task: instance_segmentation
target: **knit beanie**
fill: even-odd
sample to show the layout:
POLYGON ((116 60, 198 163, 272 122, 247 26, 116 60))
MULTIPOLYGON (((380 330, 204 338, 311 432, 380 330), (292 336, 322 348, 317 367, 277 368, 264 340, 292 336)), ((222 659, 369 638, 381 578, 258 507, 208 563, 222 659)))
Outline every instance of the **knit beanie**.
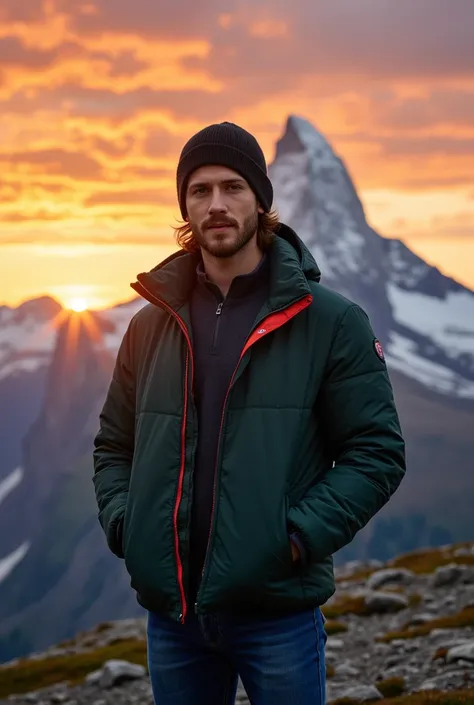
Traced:
POLYGON ((223 122, 218 124, 213 124, 203 129, 190 138, 183 148, 179 160, 177 170, 177 185, 178 199, 182 217, 186 219, 186 208, 185 204, 187 184, 190 175, 201 166, 210 165, 220 165, 225 166, 237 172, 245 178, 256 195, 259 203, 266 212, 270 210, 273 200, 273 188, 267 173, 267 166, 263 152, 255 137, 244 129, 230 122, 223 122))

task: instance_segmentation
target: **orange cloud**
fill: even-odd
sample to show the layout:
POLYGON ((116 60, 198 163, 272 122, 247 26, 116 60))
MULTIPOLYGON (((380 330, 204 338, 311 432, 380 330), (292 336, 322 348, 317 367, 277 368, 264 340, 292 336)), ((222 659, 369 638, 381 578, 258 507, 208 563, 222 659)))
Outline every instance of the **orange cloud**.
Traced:
POLYGON ((11 173, 30 174, 41 174, 58 175, 76 180, 99 180, 103 174, 103 168, 96 160, 85 154, 66 150, 59 148, 7 153, 0 153, 0 164, 11 173))

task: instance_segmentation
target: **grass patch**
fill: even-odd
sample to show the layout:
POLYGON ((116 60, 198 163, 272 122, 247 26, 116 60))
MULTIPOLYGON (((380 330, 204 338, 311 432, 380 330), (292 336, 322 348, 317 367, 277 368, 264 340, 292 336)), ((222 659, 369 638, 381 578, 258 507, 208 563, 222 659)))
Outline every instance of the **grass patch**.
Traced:
POLYGON ((98 649, 81 653, 47 658, 39 660, 33 660, 23 659, 13 665, 0 668, 0 698, 6 698, 10 695, 21 694, 42 689, 67 680, 71 686, 81 683, 88 674, 101 668, 104 662, 110 659, 122 659, 147 667, 147 649, 145 640, 128 639, 120 641, 98 649))
MULTIPOLYGON (((351 614, 362 616, 370 616, 379 612, 366 606, 364 596, 348 596, 342 596, 330 604, 324 606, 323 611, 328 620, 336 620, 341 617, 351 614)), ((415 606, 419 605, 422 599, 420 595, 414 594, 409 596, 409 606, 415 606)), ((392 608, 398 611, 406 608, 402 605, 392 608)))
POLYGON ((406 687, 405 679, 402 677, 394 677, 383 680, 376 683, 376 687, 385 698, 394 698, 399 696, 405 693, 406 687))
MULTIPOLYGON (((464 690, 465 689, 447 692, 432 692, 416 693, 409 695, 402 695, 397 697, 385 699, 377 701, 377 705, 473 705, 474 689, 464 690)), ((340 698, 333 702, 333 705, 360 705, 360 701, 357 701, 351 698, 340 698)))
POLYGON ((336 579, 336 583, 351 582, 365 581, 375 572, 382 568, 362 568, 349 575, 345 576, 338 576, 336 579))
POLYGON ((328 619, 325 624, 325 630, 328 636, 346 632, 348 631, 348 627, 345 623, 332 619, 328 619))
POLYGON ((437 628, 444 629, 451 629, 471 627, 474 626, 474 606, 469 606, 457 613, 446 617, 437 618, 423 624, 393 632, 389 632, 382 637, 376 639, 381 642, 389 642, 395 639, 409 639, 429 634, 432 630, 437 628))
POLYGON ((323 609, 324 613, 328 620, 336 620, 340 617, 352 614, 368 616, 369 612, 366 608, 363 595, 355 597, 351 596, 344 596, 337 599, 331 604, 325 605, 323 609))
POLYGON ((467 565, 474 565, 474 555, 458 556, 453 555, 458 548, 470 548, 472 542, 465 542, 463 543, 457 543, 448 549, 433 548, 427 549, 418 549, 414 551, 401 554, 395 558, 388 561, 382 566, 375 568, 363 568, 350 575, 345 577, 341 576, 337 578, 336 582, 348 582, 365 581, 374 573, 386 568, 405 568, 412 571, 416 574, 427 574, 432 573, 438 568, 453 563, 467 565))
POLYGON ((335 667, 330 664, 326 664, 326 678, 332 678, 335 676, 336 672, 335 667))
POLYGON ((405 568, 412 571, 417 574, 425 574, 432 573, 438 568, 447 565, 451 563, 469 565, 474 565, 474 555, 460 556, 454 556, 456 549, 470 547, 470 543, 452 545, 448 550, 436 549, 430 549, 420 550, 401 555, 387 563, 387 567, 392 568, 405 568))

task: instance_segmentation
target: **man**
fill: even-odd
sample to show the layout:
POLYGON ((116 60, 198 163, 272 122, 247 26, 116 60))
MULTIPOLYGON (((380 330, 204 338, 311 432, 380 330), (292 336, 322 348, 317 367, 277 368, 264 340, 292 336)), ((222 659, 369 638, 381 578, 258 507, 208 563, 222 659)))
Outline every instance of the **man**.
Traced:
POLYGON ((149 272, 140 274, 132 287, 150 303, 134 316, 122 341, 95 442, 95 486, 100 521, 112 551, 124 560, 139 602, 148 612, 148 663, 155 701, 161 705, 220 705, 234 701, 238 673, 253 705, 320 705, 325 702, 324 624, 320 608, 335 591, 332 557, 388 502, 405 473, 404 445, 383 353, 365 313, 358 306, 323 286, 315 260, 294 231, 279 222, 272 208, 273 192, 262 150, 253 136, 231 122, 209 126, 192 137, 182 150, 177 170, 178 200, 185 225, 177 232, 181 249, 149 272))

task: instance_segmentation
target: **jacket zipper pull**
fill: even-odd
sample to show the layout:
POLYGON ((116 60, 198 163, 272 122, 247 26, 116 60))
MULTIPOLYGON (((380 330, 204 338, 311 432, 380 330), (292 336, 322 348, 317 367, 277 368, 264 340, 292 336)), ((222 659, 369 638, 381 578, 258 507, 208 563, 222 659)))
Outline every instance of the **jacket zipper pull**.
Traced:
POLYGON ((223 304, 223 302, 222 302, 218 304, 216 311, 216 315, 220 315, 222 310, 223 304))

